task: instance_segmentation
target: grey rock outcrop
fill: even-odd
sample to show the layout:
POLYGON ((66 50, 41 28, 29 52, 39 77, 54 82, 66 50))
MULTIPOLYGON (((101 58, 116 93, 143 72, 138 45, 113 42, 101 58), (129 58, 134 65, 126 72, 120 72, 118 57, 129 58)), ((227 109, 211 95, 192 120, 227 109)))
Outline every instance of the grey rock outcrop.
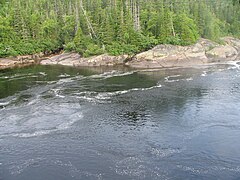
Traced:
POLYGON ((39 64, 46 65, 54 65, 59 64, 57 65, 74 66, 89 67, 102 66, 106 66, 123 65, 124 63, 124 59, 125 61, 128 56, 127 55, 117 56, 112 56, 105 54, 97 56, 90 57, 88 58, 82 58, 79 54, 75 53, 64 53, 59 55, 51 57, 45 60, 41 61, 41 63, 39 64))
POLYGON ((130 56, 126 55, 117 56, 113 56, 106 54, 85 58, 76 53, 63 53, 58 55, 54 55, 46 58, 43 54, 39 54, 26 56, 19 56, 14 58, 10 58, 0 59, 0 69, 18 66, 22 66, 39 63, 43 65, 57 65, 87 67, 107 66, 124 65, 129 66, 135 68, 153 68, 176 67, 182 67, 203 65, 209 63, 240 60, 240 40, 232 37, 225 37, 221 39, 222 44, 217 43, 206 39, 200 39, 196 44, 189 46, 161 45, 159 45, 150 50, 138 54, 130 58, 130 56))
POLYGON ((0 58, 0 69, 3 69, 17 67, 27 66, 39 63, 42 59, 43 57, 44 59, 44 54, 42 53, 38 53, 40 54, 35 54, 31 55, 21 56, 5 58, 0 58))
POLYGON ((227 37, 222 39, 225 45, 221 45, 206 39, 200 39, 196 44, 189 46, 185 46, 163 45, 159 45, 148 51, 135 55, 126 65, 136 68, 153 68, 170 67, 174 67, 202 65, 209 63, 219 62, 226 61, 233 61, 239 59, 240 53, 240 40, 231 37, 227 37))

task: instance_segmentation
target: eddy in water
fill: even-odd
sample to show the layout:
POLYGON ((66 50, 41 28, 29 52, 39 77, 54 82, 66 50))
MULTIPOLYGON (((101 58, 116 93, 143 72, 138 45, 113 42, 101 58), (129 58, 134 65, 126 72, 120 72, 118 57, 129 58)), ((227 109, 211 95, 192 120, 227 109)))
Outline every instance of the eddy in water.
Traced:
POLYGON ((49 179, 140 179, 238 179, 240 175, 240 158, 239 149, 240 123, 239 119, 240 113, 240 79, 239 62, 214 65, 198 68, 191 68, 148 70, 136 70, 121 68, 104 70, 99 68, 91 69, 81 69, 58 66, 37 66, 18 69, 5 70, 0 72, 0 179, 49 179))

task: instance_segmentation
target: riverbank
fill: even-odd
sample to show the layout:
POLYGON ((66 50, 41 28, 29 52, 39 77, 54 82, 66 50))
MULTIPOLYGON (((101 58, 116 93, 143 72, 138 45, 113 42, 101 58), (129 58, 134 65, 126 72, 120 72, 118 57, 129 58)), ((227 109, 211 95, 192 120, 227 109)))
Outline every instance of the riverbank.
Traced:
POLYGON ((209 63, 240 60, 240 40, 232 37, 225 37, 221 39, 222 44, 217 43, 206 39, 200 39, 196 44, 189 46, 163 45, 159 45, 145 52, 140 53, 133 56, 126 55, 116 56, 111 56, 107 54, 85 58, 76 53, 63 53, 58 55, 54 55, 50 57, 44 57, 40 55, 21 56, 14 58, 0 58, 0 69, 10 68, 18 66, 23 66, 35 64, 48 65, 59 65, 81 67, 115 66, 118 65, 128 66, 134 68, 157 68, 180 67, 184 67, 200 65, 204 65, 209 63))
POLYGON ((0 58, 0 70, 3 69, 18 67, 22 67, 31 65, 38 64, 43 60, 50 57, 51 56, 46 56, 46 55, 42 53, 37 53, 39 54, 28 55, 13 57, 4 58, 0 58))

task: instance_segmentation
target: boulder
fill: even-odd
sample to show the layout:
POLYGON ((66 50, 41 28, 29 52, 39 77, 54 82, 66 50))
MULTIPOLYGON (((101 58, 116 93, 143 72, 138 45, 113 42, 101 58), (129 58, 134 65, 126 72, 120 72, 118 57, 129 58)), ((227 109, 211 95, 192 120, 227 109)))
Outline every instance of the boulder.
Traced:
POLYGON ((70 66, 74 66, 74 62, 75 63, 82 57, 79 54, 75 53, 64 53, 62 54, 53 56, 41 61, 40 64, 45 65, 57 65, 57 64, 61 65, 70 66))
POLYGON ((8 66, 12 66, 18 63, 18 62, 13 60, 7 59, 0 59, 0 67, 8 66))
POLYGON ((238 54, 236 59, 239 60, 240 60, 240 39, 238 39, 231 37, 226 37, 222 38, 223 41, 227 44, 228 44, 233 47, 238 51, 238 54))
POLYGON ((128 65, 135 68, 155 68, 168 67, 185 66, 189 66, 206 63, 208 59, 207 58, 205 54, 205 50, 202 44, 200 43, 196 43, 195 45, 189 46, 185 46, 163 45, 159 45, 152 49, 148 51, 138 54, 129 62, 126 64, 128 65))
POLYGON ((81 60, 78 65, 76 64, 74 65, 80 66, 84 66, 86 64, 89 66, 108 66, 123 65, 125 61, 128 57, 128 55, 115 56, 107 55, 109 54, 104 54, 102 55, 96 56, 88 58, 85 58, 81 59, 81 60))
POLYGON ((75 53, 64 53, 59 55, 51 57, 40 62, 42 63, 39 64, 46 65, 56 65, 56 64, 68 66, 79 66, 83 67, 88 66, 86 67, 102 66, 106 66, 123 65, 125 60, 128 58, 128 55, 116 56, 111 56, 107 54, 100 55, 87 58, 82 58, 79 54, 75 53))
POLYGON ((222 46, 218 46, 209 51, 206 52, 206 54, 209 60, 209 62, 213 62, 228 61, 232 61, 236 59, 238 55, 238 51, 233 47, 229 45, 220 45, 222 46))
POLYGON ((163 45, 159 45, 145 52, 140 53, 130 58, 130 56, 126 55, 117 56, 113 56, 106 54, 85 58, 77 53, 64 53, 57 55, 50 56, 44 59, 44 54, 42 53, 26 56, 19 56, 15 58, 5 59, 0 59, 0 67, 1 69, 10 67, 14 67, 20 65, 26 65, 40 62, 40 64, 45 65, 62 65, 67 66, 90 67, 105 66, 126 65, 135 68, 152 68, 175 67, 182 67, 202 65, 209 63, 216 62, 229 61, 240 60, 240 40, 232 37, 225 37, 221 39, 222 44, 217 43, 206 39, 200 39, 196 44, 188 46, 163 45))
POLYGON ((163 45, 159 45, 150 50, 136 55, 128 62, 125 64, 134 68, 153 68, 170 67, 174 67, 202 65, 208 63, 224 61, 233 61, 239 59, 240 61, 240 40, 233 38, 228 37, 223 39, 223 42, 225 42, 225 45, 221 45, 215 42, 205 39, 200 39, 196 44, 189 46, 185 46, 163 45))
POLYGON ((0 58, 0 69, 12 68, 18 66, 23 66, 30 65, 35 63, 35 61, 31 59, 30 60, 26 59, 22 60, 14 59, 10 59, 0 58))

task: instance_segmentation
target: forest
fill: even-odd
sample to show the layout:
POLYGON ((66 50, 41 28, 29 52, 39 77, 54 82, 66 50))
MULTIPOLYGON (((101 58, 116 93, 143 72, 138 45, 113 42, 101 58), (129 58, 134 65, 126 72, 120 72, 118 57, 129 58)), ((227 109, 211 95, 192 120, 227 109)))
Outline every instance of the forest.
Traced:
POLYGON ((113 55, 128 54, 134 54, 150 48, 158 44, 189 45, 195 43, 200 37, 220 42, 220 37, 229 36, 240 38, 240 0, 50 0, 0 0, 0 57, 4 57, 31 54, 42 52, 48 54, 62 50, 77 52, 85 57, 106 53, 113 55))

